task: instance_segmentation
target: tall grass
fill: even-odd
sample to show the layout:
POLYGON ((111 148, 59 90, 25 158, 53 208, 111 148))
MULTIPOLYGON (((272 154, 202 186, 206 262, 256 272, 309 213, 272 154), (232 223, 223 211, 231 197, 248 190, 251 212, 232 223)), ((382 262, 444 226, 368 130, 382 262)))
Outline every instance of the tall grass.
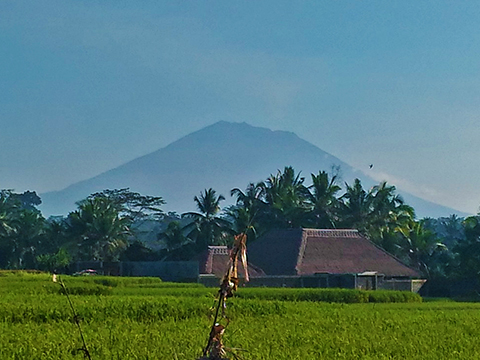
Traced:
MULTIPOLYGON (((230 320, 225 340, 227 346, 249 350, 240 355, 246 360, 335 359, 480 359, 480 349, 477 344, 480 333, 480 303, 433 302, 387 303, 383 301, 399 301, 401 294, 410 299, 409 293, 371 292, 324 292, 319 289, 244 289, 239 289, 237 298, 229 299, 226 312, 230 320), (364 300, 354 303, 325 302, 325 294, 337 298, 364 300)), ((64 277, 67 288, 103 288, 109 291, 107 295, 71 295, 72 300, 81 320, 83 332, 93 359, 197 359, 208 336, 214 302, 215 289, 209 289, 198 286, 172 285, 156 280, 106 278, 100 277, 82 278, 64 277)), ((50 276, 42 274, 3 274, 0 278, 0 359, 83 359, 79 350, 81 343, 65 297, 56 291, 58 285, 52 283, 50 276)))
POLYGON ((364 303, 373 302, 377 303, 400 302, 421 302, 422 298, 417 294, 409 292, 393 291, 372 291, 345 289, 317 289, 307 288, 303 289, 285 288, 243 288, 238 291, 236 296, 243 299, 273 300, 292 301, 334 302, 337 303, 364 303))

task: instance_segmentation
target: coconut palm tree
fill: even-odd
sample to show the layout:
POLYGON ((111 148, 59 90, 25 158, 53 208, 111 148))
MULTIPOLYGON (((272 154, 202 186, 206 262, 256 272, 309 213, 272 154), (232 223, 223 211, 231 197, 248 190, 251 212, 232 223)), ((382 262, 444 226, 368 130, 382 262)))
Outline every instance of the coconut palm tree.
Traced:
POLYGON ((227 217, 232 224, 232 228, 236 234, 242 233, 246 233, 248 241, 252 241, 256 238, 257 234, 262 233, 265 229, 262 225, 262 221, 258 220, 266 218, 265 214, 268 213, 267 209, 267 205, 262 199, 262 188, 261 184, 249 183, 245 192, 238 188, 231 189, 231 196, 236 197, 236 205, 226 209, 226 213, 227 217))
POLYGON ((118 260, 121 251, 125 249, 127 245, 127 239, 130 234, 129 227, 129 219, 119 215, 118 208, 115 203, 105 197, 101 197, 89 198, 77 204, 79 209, 69 214, 68 219, 68 232, 77 242, 80 255, 85 260, 113 261, 118 260))
POLYGON ((249 183, 244 193, 240 188, 235 188, 230 191, 231 196, 236 197, 236 205, 244 208, 248 210, 253 215, 261 210, 266 204, 262 201, 262 192, 263 190, 261 182, 260 184, 249 183))
POLYGON ((397 240, 398 237, 391 235, 400 232, 409 230, 413 222, 414 224, 415 214, 413 208, 405 204, 401 196, 396 193, 396 188, 387 184, 387 182, 382 182, 378 185, 374 186, 371 190, 372 197, 371 206, 371 210, 367 225, 367 232, 371 239, 388 251, 394 253, 396 253, 400 245, 397 240))
POLYGON ((346 193, 340 198, 341 204, 342 226, 349 228, 355 228, 365 234, 373 241, 388 251, 395 254, 399 252, 401 246, 398 233, 407 226, 414 220, 415 216, 413 208, 405 204, 400 196, 395 193, 396 188, 383 182, 373 187, 368 191, 364 190, 359 179, 355 179, 354 186, 347 185, 346 193))
POLYGON ((311 204, 311 208, 309 216, 310 226, 317 228, 335 228, 338 221, 339 203, 336 194, 341 190, 340 186, 336 184, 337 176, 335 175, 330 178, 327 172, 321 171, 316 175, 311 173, 312 180, 312 184, 308 189, 308 199, 311 204))
POLYGON ((284 228, 292 228, 301 227, 305 222, 307 214, 309 210, 308 199, 308 190, 304 183, 305 179, 298 174, 295 174, 293 167, 289 166, 284 168, 284 172, 278 171, 276 175, 272 175, 265 181, 259 184, 262 190, 261 195, 264 201, 267 205, 265 214, 262 214, 266 223, 271 227, 284 228))
POLYGON ((360 180, 357 178, 352 186, 346 184, 346 192, 340 197, 341 205, 341 226, 347 228, 355 228, 360 230, 364 230, 367 228, 370 219, 373 196, 372 192, 364 190, 360 180))
POLYGON ((444 251, 448 251, 446 247, 436 236, 433 232, 424 228, 422 221, 411 221, 408 225, 398 230, 403 236, 401 244, 403 255, 408 261, 410 265, 421 271, 425 277, 430 278, 431 276, 431 270, 435 265, 436 253, 444 251))
POLYGON ((42 243, 45 239, 43 235, 45 234, 45 220, 38 210, 34 209, 35 210, 24 210, 20 211, 18 220, 19 224, 14 235, 12 235, 12 239, 15 245, 12 266, 16 268, 36 268, 37 264, 36 257, 41 249, 42 243))
POLYGON ((220 216, 221 208, 219 203, 225 199, 223 195, 217 195, 215 190, 211 188, 205 190, 198 196, 193 197, 199 212, 189 212, 182 215, 182 217, 191 219, 190 223, 183 228, 187 231, 187 237, 195 240, 197 251, 201 251, 207 248, 208 245, 218 245, 225 244, 228 238, 228 234, 231 233, 231 224, 226 220, 220 216))
POLYGON ((372 200, 371 204, 372 208, 371 215, 372 219, 372 223, 378 223, 375 225, 382 225, 388 222, 392 214, 407 214, 413 219, 415 216, 413 208, 405 204, 402 197, 396 193, 396 187, 388 185, 385 181, 373 187, 371 191, 372 195, 372 200))

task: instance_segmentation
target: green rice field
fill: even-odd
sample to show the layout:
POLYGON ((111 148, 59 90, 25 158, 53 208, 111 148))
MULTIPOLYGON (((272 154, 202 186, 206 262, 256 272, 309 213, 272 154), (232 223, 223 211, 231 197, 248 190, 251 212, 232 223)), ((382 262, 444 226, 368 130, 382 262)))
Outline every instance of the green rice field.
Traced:
MULTIPOLYGON (((267 359, 480 359, 480 304, 448 301, 423 301, 413 294, 392 292, 363 292, 346 290, 245 288, 238 291, 236 298, 228 300, 227 313, 230 319, 224 342, 242 359, 260 360, 267 359)), ((215 301, 215 289, 205 288, 197 284, 183 284, 165 283, 155 278, 72 277, 64 276, 63 279, 79 317, 87 346, 93 359, 198 359, 206 343, 212 318, 215 301)), ((0 359, 83 359, 82 344, 69 304, 59 285, 53 283, 49 275, 1 272, 0 277, 0 359)))

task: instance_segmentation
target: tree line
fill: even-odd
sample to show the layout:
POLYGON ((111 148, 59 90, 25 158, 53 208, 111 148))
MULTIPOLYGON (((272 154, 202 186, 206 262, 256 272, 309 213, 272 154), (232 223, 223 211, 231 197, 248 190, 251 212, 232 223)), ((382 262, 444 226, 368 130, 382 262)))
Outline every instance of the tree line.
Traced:
POLYGON ((422 273, 428 279, 477 279, 480 272, 480 215, 462 219, 455 216, 439 219, 417 219, 414 210, 397 194, 395 186, 382 182, 366 190, 358 178, 351 184, 341 182, 338 174, 322 171, 310 175, 308 182, 291 167, 286 167, 261 182, 248 184, 245 189, 234 188, 229 195, 235 199, 235 205, 222 208, 223 194, 217 194, 214 189, 206 189, 193 198, 197 211, 181 214, 163 212, 162 207, 166 202, 160 197, 143 195, 126 189, 105 190, 91 195, 77 203, 77 209, 66 216, 45 219, 37 208, 41 200, 35 192, 15 193, 10 190, 0 190, 0 268, 22 269, 31 268, 50 270, 67 268, 72 261, 87 260, 108 261, 131 260, 191 260, 210 245, 230 245, 235 234, 246 231, 249 243, 271 229, 290 228, 357 229, 379 246, 422 273), (145 244, 146 232, 155 240, 145 244))

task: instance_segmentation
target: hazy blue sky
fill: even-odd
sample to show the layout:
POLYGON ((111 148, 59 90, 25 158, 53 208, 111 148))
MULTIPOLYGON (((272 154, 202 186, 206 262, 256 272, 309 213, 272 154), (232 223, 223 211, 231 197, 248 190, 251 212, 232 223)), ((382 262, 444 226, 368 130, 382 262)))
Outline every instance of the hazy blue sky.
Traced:
POLYGON ((0 187, 43 192, 62 188, 165 146, 182 136, 218 121, 245 121, 252 125, 291 131, 379 180, 386 179, 401 188, 429 200, 476 214, 480 200, 480 1, 383 1, 128 1, 0 1, 0 187))

